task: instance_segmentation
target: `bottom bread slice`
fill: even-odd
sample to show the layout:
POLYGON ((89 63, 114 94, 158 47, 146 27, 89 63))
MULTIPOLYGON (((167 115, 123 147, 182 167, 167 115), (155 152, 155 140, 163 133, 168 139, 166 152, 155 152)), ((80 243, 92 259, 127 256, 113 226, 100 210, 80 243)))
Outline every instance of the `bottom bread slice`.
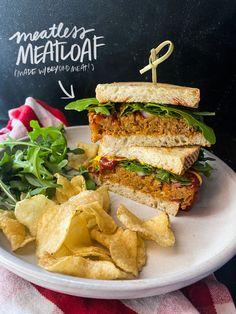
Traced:
POLYGON ((178 212, 180 206, 180 202, 174 201, 169 201, 158 198, 151 195, 136 190, 130 187, 125 186, 117 183, 114 183, 107 181, 102 183, 103 186, 107 186, 109 190, 122 196, 126 197, 135 201, 139 203, 147 205, 151 207, 154 207, 163 211, 164 211, 169 214, 175 216, 178 212))

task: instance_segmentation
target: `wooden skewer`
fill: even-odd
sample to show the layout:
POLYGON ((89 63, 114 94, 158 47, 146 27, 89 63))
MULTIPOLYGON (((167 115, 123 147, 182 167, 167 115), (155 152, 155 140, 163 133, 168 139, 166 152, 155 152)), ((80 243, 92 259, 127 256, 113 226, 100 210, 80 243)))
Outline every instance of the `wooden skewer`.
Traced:
POLYGON ((157 83, 157 78, 156 69, 158 65, 164 61, 172 54, 174 47, 173 43, 169 40, 165 40, 167 41, 162 42, 158 47, 151 49, 151 51, 149 59, 149 64, 140 70, 140 74, 142 74, 151 69, 152 69, 152 81, 154 84, 157 83), (167 52, 162 56, 159 58, 158 54, 165 46, 169 45, 167 52))

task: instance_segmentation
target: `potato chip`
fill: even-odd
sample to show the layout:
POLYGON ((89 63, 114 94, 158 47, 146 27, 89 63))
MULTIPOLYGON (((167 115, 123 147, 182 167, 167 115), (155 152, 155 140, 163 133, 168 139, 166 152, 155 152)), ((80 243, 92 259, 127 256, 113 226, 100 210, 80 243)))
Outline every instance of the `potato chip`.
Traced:
POLYGON ((31 236, 24 225, 17 221, 13 212, 12 211, 8 211, 0 210, 0 228, 3 232, 10 242, 12 250, 14 251, 24 246, 28 243, 34 240, 34 237, 31 236))
POLYGON ((75 195, 79 194, 82 191, 86 190, 86 184, 85 179, 81 176, 76 176, 70 181, 65 177, 57 173, 55 176, 57 179, 57 184, 61 185, 61 187, 56 188, 55 199, 57 203, 61 204, 65 202, 70 198, 75 195))
MULTIPOLYGON (((90 234, 91 234, 92 239, 93 239, 102 245, 109 249, 110 247, 110 243, 112 239, 113 234, 106 234, 102 233, 97 229, 93 229, 90 234)), ((119 228, 117 231, 118 232, 119 228)))
POLYGON ((111 216, 103 209, 99 203, 99 202, 95 201, 97 202, 89 203, 87 206, 83 205, 79 207, 79 210, 86 212, 88 214, 94 215, 99 229, 100 230, 105 233, 109 234, 114 233, 117 228, 117 226, 115 222, 111 216))
POLYGON ((85 218, 82 214, 75 214, 72 219, 70 223, 69 229, 66 237, 64 241, 64 245, 73 253, 82 247, 88 246, 92 245, 90 235, 87 226, 87 222, 85 218))
POLYGON ((50 208, 44 213, 39 222, 38 227, 36 238, 36 253, 38 257, 43 256, 44 252, 48 252, 52 254, 56 253, 61 247, 67 236, 72 219, 76 212, 75 207, 67 202, 63 204, 55 206, 50 208))
POLYGON ((68 156, 68 166, 71 168, 78 170, 80 169, 81 165, 85 164, 88 159, 88 157, 84 154, 75 154, 69 153, 68 156))
POLYGON ((98 144, 88 144, 83 142, 79 142, 77 145, 77 147, 81 148, 85 151, 85 155, 86 155, 88 159, 92 159, 93 158, 97 155, 99 146, 98 144))
POLYGON ((69 200, 71 202, 75 203, 79 206, 80 205, 89 205, 89 204, 94 202, 98 202, 105 211, 108 211, 110 206, 110 200, 107 187, 101 187, 94 191, 91 190, 83 191, 79 194, 71 197, 69 200))
POLYGON ((137 236, 137 265, 138 271, 141 271, 143 266, 146 264, 146 252, 145 243, 143 239, 138 235, 137 236))
POLYGON ((97 230, 92 230, 91 235, 96 241, 105 246, 110 250, 111 257, 116 265, 123 270, 132 274, 137 275, 138 271, 137 262, 137 245, 138 247, 137 238, 137 233, 127 229, 125 230, 120 228, 113 234, 109 235, 101 232, 97 230))
MULTIPOLYGON (((157 216, 156 216, 149 220, 145 221, 144 225, 147 230, 149 230, 152 239, 160 245, 164 247, 173 246, 175 243, 175 237, 173 232, 171 229, 168 213, 162 212, 157 216)), ((147 233, 147 239, 149 239, 149 235, 147 233)))
POLYGON ((86 189, 86 182, 83 176, 81 175, 77 175, 72 178, 70 182, 71 182, 72 186, 78 191, 79 191, 78 193, 82 192, 80 191, 85 191, 86 189))
MULTIPOLYGON (((73 254, 73 252, 67 248, 63 243, 62 245, 59 250, 58 249, 55 253, 51 254, 55 257, 58 257, 69 256, 73 254)), ((43 256, 43 253, 42 254, 43 256)))
POLYGON ((36 238, 37 250, 37 255, 42 256, 46 252, 61 256, 61 246, 63 245, 71 251, 73 251, 82 246, 90 246, 91 242, 86 219, 90 220, 90 226, 91 224, 91 218, 99 221, 99 225, 103 223, 96 216, 98 212, 106 218, 105 223, 102 227, 106 230, 111 231, 115 230, 116 226, 110 216, 102 209, 100 207, 99 203, 97 202, 98 207, 96 208, 91 207, 90 210, 84 210, 83 206, 90 200, 99 199, 102 204, 104 202, 100 194, 95 191, 85 191, 71 198, 66 202, 60 205, 56 205, 45 212, 40 221, 38 226, 38 230, 36 238), (109 223, 109 227, 105 225, 109 223))
POLYGON ((101 205, 103 209, 107 212, 109 211, 110 207, 110 197, 108 191, 108 187, 104 186, 100 187, 95 191, 101 196, 102 200, 102 205, 101 205))
POLYGON ((127 209, 124 205, 120 205, 117 211, 117 216, 122 223, 123 223, 125 227, 133 231, 137 231, 142 237, 148 240, 152 240, 161 246, 166 247, 173 246, 175 242, 175 238, 170 226, 169 218, 167 214, 163 212, 149 220, 143 221, 136 216, 127 209))
POLYGON ((77 207, 76 205, 76 210, 78 215, 79 214, 85 219, 87 227, 89 230, 97 226, 97 223, 94 215, 90 213, 85 212, 83 211, 83 207, 79 206, 77 207))
POLYGON ((90 230, 97 226, 96 218, 92 215, 85 213, 83 213, 84 216, 87 222, 87 228, 90 230))
POLYGON ((83 154, 76 155, 74 154, 69 154, 69 160, 68 165, 73 168, 79 170, 80 166, 83 165, 87 165, 89 161, 97 155, 98 149, 98 145, 96 144, 89 144, 81 142, 79 142, 76 146, 83 149, 85 153, 83 154))
POLYGON ((107 260, 112 261, 111 257, 110 256, 109 252, 99 247, 91 246, 89 247, 82 247, 80 248, 76 251, 74 253, 75 256, 79 256, 89 258, 93 260, 107 260))
POLYGON ((92 260, 79 256, 68 256, 56 258, 49 255, 50 254, 45 254, 39 261, 39 265, 45 269, 49 271, 62 273, 64 274, 93 279, 111 280, 112 279, 127 279, 131 278, 131 275, 124 272, 115 266, 112 262, 108 261, 96 261, 92 260))
MULTIPOLYGON (((37 255, 42 256, 46 252, 53 254, 61 255, 59 251, 63 244, 71 251, 78 247, 85 245, 91 245, 88 231, 84 224, 80 220, 79 225, 81 222, 81 228, 77 230, 72 228, 73 224, 73 217, 82 213, 87 215, 88 221, 86 223, 94 226, 94 216, 96 220, 98 220, 103 229, 110 231, 116 230, 116 226, 110 216, 98 205, 98 208, 91 208, 85 212, 82 205, 88 206, 90 203, 94 203, 94 200, 99 200, 102 205, 106 196, 107 191, 104 189, 102 193, 95 191, 84 191, 60 205, 56 205, 45 212, 42 217, 38 225, 38 229, 36 238, 37 250, 37 255), (104 225, 97 217, 98 213, 106 218, 104 225), (70 240, 67 242, 67 235, 70 240), (105 225, 109 223, 109 227, 105 225)), ((75 220, 80 218, 74 218, 75 220)))
POLYGON ((10 218, 15 219, 15 215, 14 211, 10 210, 6 210, 0 209, 0 218, 3 219, 1 218, 6 217, 10 218))
POLYGON ((138 272, 137 263, 137 233, 127 229, 125 230, 119 229, 123 232, 119 232, 115 234, 115 235, 110 243, 110 253, 113 260, 118 267, 127 272, 131 273, 136 276, 137 276, 138 272))
POLYGON ((53 206, 55 206, 55 203, 47 198, 46 196, 40 194, 32 197, 28 199, 25 199, 16 203, 15 211, 15 215, 18 221, 27 227, 30 231, 31 235, 36 236, 37 229, 38 223, 40 218, 47 209, 53 206))

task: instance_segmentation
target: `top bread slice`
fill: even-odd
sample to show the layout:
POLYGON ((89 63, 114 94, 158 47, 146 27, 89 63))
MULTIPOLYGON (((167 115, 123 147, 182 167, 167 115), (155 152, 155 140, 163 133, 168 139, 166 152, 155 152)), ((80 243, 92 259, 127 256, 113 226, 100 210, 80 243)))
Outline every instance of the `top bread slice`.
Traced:
POLYGON ((200 150, 200 146, 176 147, 169 148, 165 147, 151 147, 129 146, 118 146, 116 141, 111 142, 103 138, 100 144, 98 154, 99 156, 114 157, 119 157, 126 158, 132 160, 138 160, 139 162, 148 164, 154 167, 161 168, 168 171, 178 175, 183 175, 187 169, 191 167, 198 158, 200 150))
POLYGON ((200 100, 200 90, 197 88, 193 88, 187 87, 168 84, 159 83, 155 84, 147 82, 118 82, 120 83, 102 84, 98 84, 96 88, 96 96, 97 100, 101 103, 111 102, 122 103, 129 103, 134 102, 149 103, 149 102, 161 104, 179 105, 192 108, 197 108, 200 100))

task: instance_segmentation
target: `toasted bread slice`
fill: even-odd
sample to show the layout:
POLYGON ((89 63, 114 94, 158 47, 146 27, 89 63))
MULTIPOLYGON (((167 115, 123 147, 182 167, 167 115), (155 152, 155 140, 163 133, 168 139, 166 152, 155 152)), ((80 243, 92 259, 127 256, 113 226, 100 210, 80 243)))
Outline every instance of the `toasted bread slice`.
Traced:
POLYGON ((118 157, 122 157, 133 160, 137 160, 142 163, 142 162, 158 168, 162 168, 175 174, 180 175, 184 174, 185 171, 190 168, 197 159, 200 151, 200 146, 182 147, 174 147, 170 148, 162 147, 155 147, 123 146, 106 136, 101 142, 99 149, 98 155, 111 157, 113 156, 118 157))
POLYGON ((141 135, 119 136, 105 135, 101 138, 107 142, 116 142, 114 144, 120 147, 124 146, 126 147, 130 146, 159 147, 167 147, 171 148, 171 147, 194 146, 210 146, 210 143, 205 139, 201 133, 195 133, 192 137, 188 137, 184 135, 171 135, 173 136, 161 135, 155 136, 149 135, 141 135))
POLYGON ((137 102, 146 103, 150 102, 162 104, 180 105, 186 107, 197 108, 200 100, 200 90, 197 88, 193 88, 187 87, 168 84, 159 83, 155 84, 147 82, 119 82, 121 83, 102 84, 98 84, 96 88, 96 97, 100 103, 113 102, 121 103, 126 102, 126 103, 137 102))
POLYGON ((176 216, 179 210, 180 206, 180 202, 176 201, 171 201, 160 199, 162 198, 154 197, 153 195, 136 190, 134 188, 123 185, 118 183, 114 183, 109 181, 105 181, 102 186, 107 186, 109 190, 113 192, 133 200, 139 203, 144 204, 148 206, 156 208, 160 210, 164 211, 170 215, 176 216))

